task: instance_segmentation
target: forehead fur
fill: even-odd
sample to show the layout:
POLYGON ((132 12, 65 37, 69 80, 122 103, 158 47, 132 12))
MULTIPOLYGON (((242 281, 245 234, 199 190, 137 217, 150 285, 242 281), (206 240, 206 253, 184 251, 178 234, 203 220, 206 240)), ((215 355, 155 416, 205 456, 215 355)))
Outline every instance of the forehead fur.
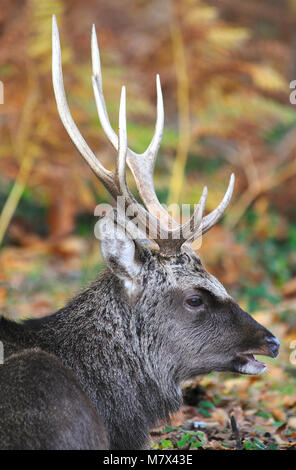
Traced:
POLYGON ((150 251, 149 261, 150 267, 158 273, 157 278, 158 283, 170 285, 171 287, 175 286, 182 289, 195 288, 202 288, 207 290, 221 300, 231 299, 229 295, 223 286, 214 276, 207 272, 203 266, 199 257, 191 248, 185 248, 179 255, 166 257, 156 251, 150 251))

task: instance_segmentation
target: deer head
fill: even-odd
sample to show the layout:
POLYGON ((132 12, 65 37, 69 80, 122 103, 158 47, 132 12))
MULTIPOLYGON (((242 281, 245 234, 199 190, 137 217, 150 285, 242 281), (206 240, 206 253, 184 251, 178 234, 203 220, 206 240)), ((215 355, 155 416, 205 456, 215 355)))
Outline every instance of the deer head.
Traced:
POLYGON ((120 196, 124 201, 122 211, 116 211, 116 223, 108 216, 101 219, 98 226, 101 235, 101 250, 121 301, 123 309, 128 308, 131 313, 123 321, 130 322, 126 331, 136 332, 137 342, 133 349, 146 358, 150 368, 155 369, 160 381, 165 382, 163 375, 173 377, 176 384, 191 376, 216 370, 226 370, 249 374, 257 374, 265 370, 265 365, 254 358, 254 353, 274 357, 278 354, 279 342, 272 334, 238 306, 217 279, 205 270, 197 254, 190 247, 193 240, 209 231, 221 218, 230 202, 234 185, 233 173, 224 197, 216 209, 204 217, 207 192, 206 186, 191 218, 183 224, 177 223, 161 205, 155 193, 153 181, 153 170, 163 131, 164 117, 162 94, 159 75, 156 79, 157 95, 157 116, 154 137, 144 154, 137 154, 127 147, 125 87, 122 88, 119 115, 119 132, 118 137, 111 126, 103 94, 99 50, 94 26, 92 32, 92 61, 93 71, 92 82, 99 119, 105 133, 118 154, 115 171, 110 171, 104 167, 84 140, 72 118, 67 102, 63 82, 59 36, 55 18, 53 18, 53 84, 58 110, 65 128, 77 149, 90 167, 115 200, 120 196), (130 168, 145 207, 138 203, 127 186, 126 177, 126 162, 130 168), (135 207, 138 225, 136 228, 128 212, 130 206, 135 207), (137 231, 142 233, 142 240, 135 239, 134 235, 137 231), (163 356, 163 368, 157 365, 163 356))

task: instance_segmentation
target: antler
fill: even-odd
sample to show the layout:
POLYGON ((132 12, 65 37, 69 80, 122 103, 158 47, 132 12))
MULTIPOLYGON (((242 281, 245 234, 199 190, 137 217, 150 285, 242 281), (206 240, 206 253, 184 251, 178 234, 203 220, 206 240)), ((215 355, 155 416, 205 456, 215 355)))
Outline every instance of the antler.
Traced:
POLYGON ((120 196, 124 197, 125 211, 131 207, 135 209, 133 214, 129 213, 129 217, 136 216, 141 229, 158 244, 162 253, 169 254, 174 254, 179 251, 182 245, 193 240, 196 233, 205 233, 220 219, 229 204, 233 189, 234 181, 234 175, 232 174, 228 188, 222 201, 216 209, 204 218, 203 217, 207 196, 207 190, 205 186, 199 201, 190 220, 181 225, 176 222, 161 205, 155 193, 153 181, 153 173, 156 157, 160 144, 163 131, 164 115, 161 87, 158 74, 156 79, 157 91, 157 117, 154 136, 146 151, 142 154, 138 154, 129 149, 127 145, 126 118, 126 98, 125 87, 122 88, 119 115, 119 138, 115 133, 110 123, 103 95, 99 50, 94 26, 92 32, 92 51, 93 73, 92 79, 97 109, 100 121, 107 136, 118 152, 115 171, 109 171, 101 164, 80 133, 70 113, 64 89, 59 34, 55 16, 53 16, 52 37, 53 50, 52 61, 52 72, 53 84, 58 110, 63 124, 75 146, 114 199, 120 196), (134 176, 141 197, 147 209, 137 202, 127 186, 126 179, 126 161, 134 176))
MULTIPOLYGON (((160 145, 162 137, 164 124, 164 111, 162 93, 159 75, 156 76, 157 99, 157 116, 154 135, 146 151, 141 154, 135 153, 131 149, 127 148, 127 163, 132 172, 142 200, 149 212, 169 226, 178 226, 177 222, 173 220, 160 203, 155 192, 153 178, 153 172, 156 158, 160 145)), ((94 24, 92 30, 91 44, 92 56, 92 71, 93 69, 92 82, 97 110, 101 125, 106 135, 114 148, 118 151, 118 137, 111 126, 104 98, 102 86, 102 79, 99 48, 94 24)))

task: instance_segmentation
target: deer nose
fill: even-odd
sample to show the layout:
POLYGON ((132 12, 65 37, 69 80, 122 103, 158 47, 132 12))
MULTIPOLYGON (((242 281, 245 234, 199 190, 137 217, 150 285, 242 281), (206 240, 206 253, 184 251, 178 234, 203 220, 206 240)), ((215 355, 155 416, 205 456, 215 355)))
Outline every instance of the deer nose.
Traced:
POLYGON ((266 340, 269 345, 270 356, 273 357, 277 357, 279 350, 280 343, 278 339, 276 337, 272 336, 273 337, 267 337, 266 340))

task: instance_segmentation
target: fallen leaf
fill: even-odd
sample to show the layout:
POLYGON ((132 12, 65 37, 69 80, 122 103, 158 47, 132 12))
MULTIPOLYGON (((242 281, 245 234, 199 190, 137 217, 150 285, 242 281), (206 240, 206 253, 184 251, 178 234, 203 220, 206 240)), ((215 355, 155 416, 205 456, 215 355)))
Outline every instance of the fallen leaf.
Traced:
POLYGON ((276 409, 272 409, 272 414, 277 421, 281 421, 285 422, 286 420, 286 414, 284 410, 280 408, 274 408, 276 409))
POLYGON ((293 428, 291 429, 296 429, 296 416, 292 416, 294 417, 290 417, 287 422, 288 427, 293 428))

